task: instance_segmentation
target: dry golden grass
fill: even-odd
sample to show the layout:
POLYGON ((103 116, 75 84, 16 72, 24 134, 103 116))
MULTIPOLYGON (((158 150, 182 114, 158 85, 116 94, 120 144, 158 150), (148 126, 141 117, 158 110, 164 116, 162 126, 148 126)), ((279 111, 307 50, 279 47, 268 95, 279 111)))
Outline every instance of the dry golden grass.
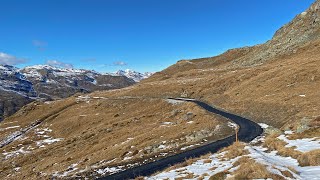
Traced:
MULTIPOLYGON (((62 171, 72 164, 79 163, 77 168, 83 169, 87 166, 104 164, 99 162, 102 160, 108 161, 117 158, 107 166, 119 165, 125 157, 131 157, 130 162, 140 161, 149 157, 156 155, 166 150, 155 149, 152 146, 156 147, 164 143, 168 147, 177 143, 181 144, 170 149, 180 149, 181 145, 187 145, 184 137, 199 131, 206 130, 211 133, 219 123, 222 128, 227 127, 219 133, 215 133, 211 138, 218 139, 225 137, 228 133, 227 126, 223 125, 225 120, 219 117, 215 117, 205 111, 192 103, 184 103, 177 105, 173 105, 161 99, 118 99, 116 100, 92 98, 89 103, 83 102, 74 103, 76 98, 72 97, 63 101, 59 101, 48 104, 43 104, 34 105, 33 111, 24 113, 23 109, 13 116, 4 122, 10 122, 21 121, 20 127, 26 126, 38 118, 40 113, 42 117, 52 115, 52 118, 46 118, 38 128, 49 128, 53 130, 49 135, 55 138, 63 138, 63 141, 49 145, 44 148, 35 150, 32 154, 28 154, 14 158, 14 161, 21 167, 21 175, 35 175, 34 171, 30 171, 31 167, 37 167, 36 171, 50 174, 56 171, 62 171), (188 124, 184 117, 189 111, 196 115, 191 119, 194 123, 188 124), (64 107, 68 107, 61 111, 56 111, 64 107), (151 150, 146 150, 146 147, 151 147, 151 150), (170 122, 169 126, 163 122, 170 122)), ((30 146, 36 146, 34 141, 38 140, 39 137, 32 131, 25 135, 29 138, 24 141, 17 141, 1 149, 1 151, 11 151, 11 147, 17 147, 20 143, 27 147, 30 146)), ((5 171, 2 167, 11 166, 9 160, 2 163, 0 178, 12 173, 9 167, 5 171)), ((4 131, 0 132, 3 138, 8 132, 4 131)), ((230 129, 229 134, 233 131, 230 129)))
POLYGON ((307 152, 300 155, 297 159, 300 165, 303 166, 319 166, 320 164, 320 150, 312 150, 314 151, 307 152))
MULTIPOLYGON (((165 173, 166 172, 177 169, 184 167, 185 167, 192 164, 201 158, 189 158, 182 162, 169 167, 165 169, 165 173)), ((176 171, 179 172, 179 170, 176 171)))
POLYGON ((238 180, 242 179, 265 179, 269 178, 276 179, 285 179, 280 176, 273 174, 268 171, 265 166, 246 156, 241 158, 233 165, 238 166, 239 164, 239 168, 231 174, 234 176, 230 179, 234 179, 238 180))
POLYGON ((301 133, 295 133, 291 135, 289 135, 288 139, 295 139, 310 138, 318 137, 319 139, 320 135, 320 128, 316 126, 312 126, 310 125, 312 128, 305 131, 301 133))
POLYGON ((225 172, 220 172, 210 177, 209 180, 225 180, 227 175, 227 173, 225 172))
POLYGON ((290 178, 294 178, 294 177, 291 172, 287 171, 289 170, 281 171, 280 169, 281 174, 286 177, 290 178))
POLYGON ((186 179, 194 179, 195 177, 194 173, 189 173, 183 178, 186 179))
POLYGON ((202 161, 206 164, 207 163, 211 163, 212 161, 212 159, 206 159, 202 161))
POLYGON ((228 160, 233 159, 239 156, 245 155, 249 153, 247 150, 244 150, 245 144, 246 143, 240 142, 236 142, 232 144, 232 145, 222 149, 222 150, 218 151, 221 152, 226 152, 222 158, 226 159, 228 160))

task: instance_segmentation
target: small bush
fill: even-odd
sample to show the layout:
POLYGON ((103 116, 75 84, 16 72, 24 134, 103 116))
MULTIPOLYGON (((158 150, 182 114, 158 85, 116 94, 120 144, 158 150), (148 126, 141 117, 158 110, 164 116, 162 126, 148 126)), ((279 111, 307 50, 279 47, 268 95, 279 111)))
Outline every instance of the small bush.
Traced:
POLYGON ((239 164, 240 166, 233 174, 235 179, 258 179, 262 178, 265 179, 271 177, 271 175, 268 171, 265 166, 247 157, 243 157, 238 160, 240 162, 236 162, 235 165, 239 164))
POLYGON ((224 180, 226 178, 227 174, 224 172, 220 172, 210 177, 209 180, 224 180))
POLYGON ((315 150, 305 153, 301 154, 297 159, 300 165, 303 166, 319 166, 320 164, 320 150, 315 150))
POLYGON ((225 155, 222 157, 229 160, 232 159, 233 159, 239 156, 245 155, 249 153, 247 150, 244 150, 245 144, 241 142, 236 142, 230 146, 223 149, 222 151, 226 151, 225 155))

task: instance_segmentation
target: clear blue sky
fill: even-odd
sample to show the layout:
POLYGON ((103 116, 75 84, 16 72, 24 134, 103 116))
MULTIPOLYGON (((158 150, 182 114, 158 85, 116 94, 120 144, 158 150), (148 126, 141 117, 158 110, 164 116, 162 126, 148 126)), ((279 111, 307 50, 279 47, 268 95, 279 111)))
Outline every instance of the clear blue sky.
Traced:
POLYGON ((94 69, 101 72, 107 72, 128 68, 140 71, 159 71, 181 59, 186 59, 213 56, 231 48, 262 43, 271 38, 277 29, 310 6, 313 0, 205 0, 0 0, 1 4, 0 17, 0 52, 10 56, 7 60, 17 60, 15 65, 21 67, 27 65, 44 64, 48 61, 63 65, 64 63, 71 64, 76 68, 94 69))

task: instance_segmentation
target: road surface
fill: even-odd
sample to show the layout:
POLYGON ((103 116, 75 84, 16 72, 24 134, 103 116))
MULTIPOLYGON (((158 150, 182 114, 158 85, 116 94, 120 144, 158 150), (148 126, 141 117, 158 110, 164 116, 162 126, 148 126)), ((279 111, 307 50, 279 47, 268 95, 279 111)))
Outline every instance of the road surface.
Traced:
MULTIPOLYGON (((136 177, 143 176, 148 176, 156 172, 163 170, 171 165, 183 162, 187 159, 197 157, 204 155, 208 153, 214 153, 224 147, 231 145, 236 139, 235 135, 213 142, 184 152, 179 154, 174 155, 146 164, 120 172, 115 174, 100 178, 98 178, 102 180, 127 179, 132 179, 136 177)), ((217 109, 211 106, 204 102, 199 101, 194 99, 176 98, 172 98, 170 99, 186 101, 195 103, 199 106, 208 111, 215 114, 220 115, 234 122, 239 126, 238 137, 239 140, 245 142, 249 142, 258 136, 262 134, 263 130, 258 124, 250 120, 240 116, 217 109)))

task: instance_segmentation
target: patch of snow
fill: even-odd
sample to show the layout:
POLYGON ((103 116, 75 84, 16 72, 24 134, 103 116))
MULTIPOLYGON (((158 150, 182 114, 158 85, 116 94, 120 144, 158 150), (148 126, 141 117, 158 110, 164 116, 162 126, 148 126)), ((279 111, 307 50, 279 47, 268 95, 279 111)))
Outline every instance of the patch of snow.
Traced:
POLYGON ((19 126, 12 126, 10 127, 4 128, 0 128, 0 131, 8 130, 9 129, 13 129, 21 127, 19 126))
POLYGON ((53 143, 58 142, 64 139, 62 138, 57 138, 55 139, 51 138, 47 138, 49 139, 39 140, 41 141, 36 141, 37 146, 42 147, 47 144, 49 144, 49 145, 53 143))
POLYGON ((55 177, 65 177, 69 175, 67 174, 71 174, 70 173, 75 171, 79 169, 75 167, 79 164, 75 163, 75 164, 71 164, 67 169, 65 172, 61 173, 60 174, 57 170, 54 174, 51 174, 55 177))
POLYGON ((287 131, 285 131, 284 134, 289 135, 293 134, 293 131, 289 130, 287 131))
POLYGON ((266 129, 270 126, 264 123, 257 123, 259 124, 261 128, 266 129))
POLYGON ((228 126, 234 129, 237 129, 238 127, 239 126, 235 123, 229 121, 227 124, 228 126))
POLYGON ((183 103, 185 102, 181 100, 167 99, 166 98, 166 102, 168 102, 170 104, 174 105, 178 105, 183 103))
POLYGON ((132 159, 134 157, 129 156, 131 157, 124 157, 123 161, 124 159, 124 161, 132 159))
POLYGON ((172 125, 174 123, 170 122, 163 122, 162 125, 172 125))
MULTIPOLYGON (((284 179, 292 179, 290 178, 283 175, 281 171, 288 171, 293 175, 293 179, 308 180, 316 180, 320 179, 320 166, 312 166, 300 167, 298 161, 291 157, 283 157, 277 154, 277 151, 273 151, 269 152, 268 149, 261 146, 252 145, 256 142, 264 141, 265 136, 259 136, 252 142, 244 147, 250 153, 247 155, 243 155, 251 158, 265 166, 270 173, 276 174, 280 176, 284 179), (298 174, 294 172, 297 170, 298 174), (295 168, 295 171, 291 170, 295 168)), ((162 172, 158 174, 144 178, 149 180, 168 179, 182 178, 186 176, 192 172, 195 177, 200 176, 206 173, 209 175, 203 179, 207 179, 211 176, 218 173, 223 171, 231 173, 237 170, 240 166, 234 167, 233 164, 235 162, 242 157, 241 156, 230 160, 226 160, 221 158, 226 152, 220 152, 222 153, 212 155, 208 158, 202 159, 196 161, 190 165, 183 167, 162 172), (209 159, 212 161, 205 161, 209 159)), ((231 178, 232 176, 228 173, 227 177, 231 178)))
POLYGON ((157 148, 162 149, 166 149, 168 147, 165 145, 161 145, 157 148))
POLYGON ((18 172, 21 168, 22 167, 18 167, 14 168, 15 171, 18 172))
POLYGON ((183 147, 179 150, 182 150, 183 151, 193 147, 196 145, 188 145, 190 146, 183 147))
POLYGON ((109 167, 101 169, 96 170, 97 173, 101 175, 109 174, 113 174, 118 172, 123 171, 122 167, 118 166, 119 167, 109 167))
POLYGON ((308 152, 313 150, 320 149, 320 140, 316 140, 316 138, 307 138, 301 139, 289 140, 285 135, 281 135, 277 138, 281 140, 282 140, 287 143, 289 143, 284 147, 295 147, 296 150, 303 152, 308 152))
POLYGON ((154 74, 149 72, 143 73, 138 72, 128 69, 124 70, 120 70, 110 75, 120 76, 124 76, 135 81, 136 82, 140 82, 140 81, 149 77, 154 74))
POLYGON ((31 152, 27 151, 25 151, 23 146, 22 148, 21 146, 21 148, 15 151, 1 153, 5 156, 5 159, 7 159, 18 156, 22 154, 26 154, 31 152))
POLYGON ((144 179, 152 180, 169 179, 182 178, 192 172, 195 176, 198 175, 200 176, 206 173, 209 174, 208 178, 213 175, 220 172, 228 170, 228 169, 233 167, 233 163, 239 159, 241 157, 237 157, 228 161, 220 160, 219 157, 225 153, 218 153, 220 154, 215 154, 210 156, 211 162, 206 164, 205 160, 198 160, 193 163, 192 164, 185 167, 183 167, 166 172, 162 172, 158 174, 153 176, 147 177, 144 179), (216 168, 214 169, 211 168, 216 168))

